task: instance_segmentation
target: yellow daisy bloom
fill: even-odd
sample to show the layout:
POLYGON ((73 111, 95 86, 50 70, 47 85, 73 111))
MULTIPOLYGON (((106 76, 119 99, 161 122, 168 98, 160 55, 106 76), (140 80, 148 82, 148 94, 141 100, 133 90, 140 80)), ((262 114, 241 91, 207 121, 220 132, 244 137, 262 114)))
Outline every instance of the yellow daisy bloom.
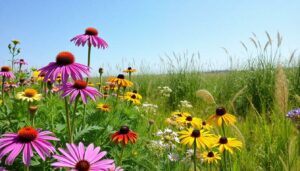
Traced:
POLYGON ((190 125, 195 128, 199 128, 197 129, 201 128, 202 124, 202 120, 200 118, 189 116, 182 116, 184 117, 180 117, 176 118, 176 121, 177 123, 185 126, 190 125))
POLYGON ((108 112, 112 109, 111 108, 108 104, 98 104, 96 108, 99 109, 104 112, 108 112))
POLYGON ((123 98, 128 101, 132 102, 133 104, 138 105, 142 103, 140 101, 135 94, 130 95, 132 96, 124 96, 123 98))
POLYGON ((183 112, 177 111, 176 112, 172 112, 171 116, 172 115, 174 117, 184 117, 191 116, 191 114, 187 112, 183 112))
POLYGON ((209 164, 213 163, 215 163, 213 162, 218 163, 218 160, 221 160, 220 154, 217 152, 209 151, 211 152, 203 152, 202 155, 203 160, 209 164))
POLYGON ((60 83, 62 80, 61 74, 58 74, 57 79, 56 77, 56 81, 60 83))
POLYGON ((42 76, 38 75, 42 72, 35 70, 37 71, 33 71, 32 75, 35 80, 40 81, 44 79, 44 78, 43 74, 42 76))
POLYGON ((138 94, 136 90, 131 91, 133 92, 127 92, 126 91, 125 96, 130 96, 135 95, 136 97, 136 99, 141 100, 142 98, 143 97, 139 94, 138 94))
POLYGON ((202 130, 190 128, 188 130, 184 130, 177 133, 182 135, 179 136, 180 141, 181 139, 181 144, 190 146, 191 147, 194 143, 196 140, 196 144, 197 148, 201 148, 210 147, 211 145, 211 136, 213 136, 206 131, 202 129, 202 130))
POLYGON ((137 71, 138 70, 131 68, 133 67, 129 67, 125 70, 123 70, 123 72, 128 73, 132 73, 137 71))
POLYGON ((218 107, 216 110, 216 114, 213 115, 208 118, 209 123, 210 122, 213 122, 217 124, 218 126, 222 126, 223 121, 226 125, 233 125, 236 121, 236 117, 233 115, 226 112, 225 108, 221 107, 218 107))
POLYGON ((205 121, 202 121, 202 125, 201 128, 204 129, 209 130, 213 128, 213 126, 205 121))
POLYGON ((90 83, 89 81, 88 86, 93 87, 95 86, 95 84, 91 82, 90 83))
POLYGON ((134 84, 132 82, 124 78, 126 77, 122 74, 119 74, 118 77, 115 77, 109 78, 108 82, 116 83, 119 87, 130 87, 134 84))
POLYGON ((230 152, 231 153, 233 153, 233 149, 236 148, 240 150, 242 146, 242 142, 238 140, 235 138, 230 138, 218 136, 220 137, 216 138, 215 138, 213 147, 215 147, 219 146, 219 152, 222 153, 223 153, 225 149, 226 150, 230 152))
POLYGON ((17 99, 30 102, 37 101, 41 100, 42 95, 40 94, 38 94, 36 90, 31 88, 26 88, 24 92, 21 92, 17 93, 16 97, 17 99))

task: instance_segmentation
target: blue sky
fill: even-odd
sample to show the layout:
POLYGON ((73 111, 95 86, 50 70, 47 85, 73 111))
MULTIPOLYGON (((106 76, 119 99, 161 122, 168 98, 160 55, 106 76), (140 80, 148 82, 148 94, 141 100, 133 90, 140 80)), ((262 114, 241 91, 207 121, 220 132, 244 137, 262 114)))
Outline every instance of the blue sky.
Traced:
POLYGON ((252 32, 256 33, 261 40, 265 40, 264 32, 267 31, 275 37, 278 30, 284 36, 283 55, 287 55, 300 45, 300 23, 299 12, 300 2, 296 0, 285 1, 267 0, 254 0, 250 1, 238 0, 217 1, 213 0, 133 0, 91 0, 87 1, 81 0, 76 1, 72 0, 34 0, 26 1, 8 0, 10 1, 0 0, 0 65, 9 64, 10 55, 7 46, 11 39, 20 39, 22 51, 19 57, 27 60, 33 67, 41 67, 55 60, 56 53, 66 50, 75 53, 77 63, 86 63, 87 47, 77 47, 69 41, 74 36, 83 33, 86 27, 94 27, 98 29, 101 37, 108 42, 109 48, 104 50, 92 49, 92 67, 95 73, 100 66, 106 68, 114 68, 117 64, 121 69, 130 65, 138 69, 142 61, 148 67, 160 65, 159 57, 173 52, 182 53, 186 51, 190 53, 197 52, 201 54, 201 63, 214 69, 229 67, 229 59, 220 47, 226 47, 237 59, 242 61, 244 57, 240 41, 248 42, 252 32))

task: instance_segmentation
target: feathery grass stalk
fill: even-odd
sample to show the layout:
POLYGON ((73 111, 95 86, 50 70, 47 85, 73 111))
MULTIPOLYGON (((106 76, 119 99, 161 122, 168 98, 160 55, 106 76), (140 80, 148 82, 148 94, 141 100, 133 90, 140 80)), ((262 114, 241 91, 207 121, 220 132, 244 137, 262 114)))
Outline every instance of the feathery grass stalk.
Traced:
POLYGON ((196 153, 197 147, 196 138, 194 138, 194 159, 193 157, 194 161, 194 171, 198 170, 197 169, 196 164, 197 156, 196 158, 196 153))
POLYGON ((73 139, 71 125, 71 121, 69 120, 71 120, 69 111, 67 98, 65 96, 65 103, 66 117, 66 125, 68 132, 69 139, 70 143, 73 143, 73 139))
POLYGON ((285 114, 287 112, 288 106, 288 82, 282 66, 280 65, 278 65, 277 70, 277 72, 275 80, 275 97, 276 103, 281 114, 285 114))

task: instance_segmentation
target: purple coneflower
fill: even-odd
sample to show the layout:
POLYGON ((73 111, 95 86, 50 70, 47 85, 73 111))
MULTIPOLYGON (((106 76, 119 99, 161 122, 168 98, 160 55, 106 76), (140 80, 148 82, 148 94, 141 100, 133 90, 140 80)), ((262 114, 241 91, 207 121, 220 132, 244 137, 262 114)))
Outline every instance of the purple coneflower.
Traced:
POLYGON ((106 171, 113 166, 112 165, 115 161, 111 159, 102 159, 106 154, 108 152, 104 151, 100 151, 100 147, 96 147, 95 149, 93 144, 90 144, 86 149, 81 141, 77 147, 75 144, 65 144, 67 145, 67 149, 66 150, 59 148, 58 150, 63 154, 61 155, 54 155, 53 157, 58 160, 57 162, 50 164, 54 167, 59 168, 69 168, 73 171, 101 171, 99 170, 106 171))
POLYGON ((12 79, 15 78, 14 74, 12 73, 10 67, 8 66, 2 66, 1 68, 0 75, 5 78, 11 79, 12 77, 12 79))
POLYGON ((25 127, 20 129, 17 133, 11 133, 3 134, 1 139, 0 137, 0 160, 3 156, 8 155, 5 161, 6 164, 11 165, 22 150, 23 150, 23 162, 26 166, 30 166, 31 160, 32 155, 33 157, 33 148, 37 153, 44 161, 46 157, 47 157, 51 155, 51 153, 55 152, 55 148, 54 147, 48 140, 52 140, 56 141, 60 140, 55 137, 51 136, 53 133, 49 131, 42 131, 29 126, 30 127, 25 127))
POLYGON ((63 91, 62 96, 63 97, 69 96, 70 94, 70 102, 73 102, 76 98, 76 97, 80 95, 84 104, 88 103, 87 102, 87 98, 88 96, 93 100, 95 101, 97 96, 101 96, 103 95, 99 93, 97 89, 93 87, 87 86, 87 82, 86 82, 82 80, 77 80, 73 83, 75 84, 69 83, 64 84, 60 90, 61 91, 63 91))
POLYGON ((107 170, 108 171, 125 171, 120 167, 118 166, 117 168, 114 163, 112 166, 112 167, 107 170))
POLYGON ((23 65, 27 65, 29 63, 25 62, 25 60, 24 59, 20 59, 16 61, 15 60, 14 64, 19 64, 19 71, 20 73, 23 65))
POLYGON ((51 82, 54 82, 59 75, 61 74, 62 82, 66 83, 70 75, 74 79, 72 80, 82 79, 82 73, 83 73, 88 76, 89 74, 89 67, 86 66, 78 63, 75 63, 75 58, 73 54, 69 52, 65 51, 59 53, 56 58, 56 62, 52 62, 50 63, 46 66, 38 70, 42 72, 38 75, 45 75, 44 78, 44 82, 47 82, 49 78, 51 82))
POLYGON ((74 41, 77 46, 83 45, 81 46, 84 46, 88 41, 88 44, 89 46, 94 45, 92 46, 104 49, 108 47, 108 45, 105 40, 104 40, 98 36, 98 32, 97 29, 90 27, 85 30, 85 34, 78 35, 71 39, 71 41, 74 41))
POLYGON ((15 60, 14 64, 24 65, 28 65, 28 64, 24 59, 20 59, 16 61, 15 60))

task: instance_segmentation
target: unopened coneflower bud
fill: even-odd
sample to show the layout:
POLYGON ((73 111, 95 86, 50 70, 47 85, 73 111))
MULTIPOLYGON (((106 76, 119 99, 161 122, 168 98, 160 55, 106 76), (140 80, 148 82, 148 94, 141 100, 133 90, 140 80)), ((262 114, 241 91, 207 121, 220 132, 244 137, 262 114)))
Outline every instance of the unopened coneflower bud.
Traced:
POLYGON ((25 79, 24 78, 20 78, 19 80, 22 85, 25 81, 25 79))
POLYGON ((155 121, 151 119, 147 122, 149 122, 149 125, 152 125, 156 122, 155 121))
POLYGON ((99 68, 98 72, 100 73, 98 74, 103 74, 104 71, 103 68, 99 68))
POLYGON ((29 110, 30 114, 34 115, 36 112, 38 108, 37 106, 29 106, 29 110))

